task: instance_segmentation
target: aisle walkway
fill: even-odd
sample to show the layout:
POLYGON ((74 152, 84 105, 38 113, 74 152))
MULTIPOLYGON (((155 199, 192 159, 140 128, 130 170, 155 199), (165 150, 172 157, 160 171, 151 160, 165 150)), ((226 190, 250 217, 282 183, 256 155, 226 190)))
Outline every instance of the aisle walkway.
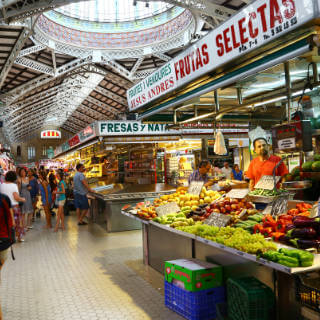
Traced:
POLYGON ((162 276, 153 270, 142 265, 141 231, 136 231, 108 234, 95 225, 77 227, 74 217, 68 217, 67 222, 68 231, 59 231, 57 235, 51 231, 42 230, 43 221, 35 223, 35 229, 27 233, 26 242, 15 245, 16 262, 9 257, 2 271, 1 294, 1 303, 3 308, 4 320, 77 320, 158 319, 183 319, 164 307, 162 276))

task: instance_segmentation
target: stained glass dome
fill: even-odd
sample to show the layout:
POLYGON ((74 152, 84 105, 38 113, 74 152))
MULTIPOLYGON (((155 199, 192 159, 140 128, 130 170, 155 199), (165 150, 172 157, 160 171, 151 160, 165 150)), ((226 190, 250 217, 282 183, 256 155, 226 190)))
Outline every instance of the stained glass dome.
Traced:
POLYGON ((172 5, 162 2, 152 2, 147 4, 144 2, 136 2, 135 5, 133 0, 91 0, 82 2, 69 4, 69 5, 61 7, 55 10, 67 16, 82 20, 101 22, 114 22, 129 21, 147 18, 161 13, 170 9, 172 5))
POLYGON ((193 32, 195 24, 192 14, 189 10, 160 1, 143 2, 130 0, 90 0, 69 4, 44 13, 37 19, 34 38, 44 45, 51 46, 54 41, 54 47, 66 53, 66 48, 77 47, 76 50, 81 50, 81 54, 85 55, 84 51, 93 50, 109 50, 119 58, 129 55, 119 50, 136 48, 141 51, 138 55, 145 54, 144 47, 153 46, 149 51, 163 51, 168 48, 185 45, 188 41, 189 35, 193 32))

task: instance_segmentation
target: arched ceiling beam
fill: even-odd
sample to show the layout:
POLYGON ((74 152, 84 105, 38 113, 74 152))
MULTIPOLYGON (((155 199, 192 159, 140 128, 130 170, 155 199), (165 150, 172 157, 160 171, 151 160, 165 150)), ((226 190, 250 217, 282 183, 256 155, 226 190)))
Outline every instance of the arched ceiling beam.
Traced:
POLYGON ((8 74, 17 57, 25 42, 29 37, 31 33, 30 29, 24 28, 23 28, 13 48, 12 48, 11 52, 4 65, 2 68, 0 75, 0 90, 3 85, 8 74))
POLYGON ((54 68, 51 67, 43 63, 24 57, 20 57, 22 58, 18 58, 15 60, 15 64, 26 67, 32 70, 53 76, 55 75, 54 68))
POLYGON ((35 45, 31 47, 21 50, 17 57, 19 58, 27 55, 41 51, 45 49, 46 47, 44 45, 40 44, 36 45, 35 45))

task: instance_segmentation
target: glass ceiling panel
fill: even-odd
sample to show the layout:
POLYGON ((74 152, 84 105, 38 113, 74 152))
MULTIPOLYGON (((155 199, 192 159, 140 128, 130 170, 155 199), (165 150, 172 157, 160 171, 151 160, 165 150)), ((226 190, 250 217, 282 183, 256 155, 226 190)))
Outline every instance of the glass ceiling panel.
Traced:
POLYGON ((73 3, 56 9, 55 10, 65 15, 83 20, 102 22, 131 21, 146 18, 163 12, 174 6, 167 3, 160 2, 151 2, 147 8, 145 2, 137 2, 135 6, 132 0, 91 0, 77 3, 73 3))

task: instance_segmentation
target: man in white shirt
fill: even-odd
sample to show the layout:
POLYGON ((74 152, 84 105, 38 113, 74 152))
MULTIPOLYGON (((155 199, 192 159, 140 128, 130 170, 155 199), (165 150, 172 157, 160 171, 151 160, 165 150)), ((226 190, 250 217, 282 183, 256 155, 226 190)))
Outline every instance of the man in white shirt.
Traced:
POLYGON ((226 177, 226 179, 231 179, 231 177, 232 169, 230 167, 228 162, 224 162, 224 166, 221 170, 221 171, 226 177))

